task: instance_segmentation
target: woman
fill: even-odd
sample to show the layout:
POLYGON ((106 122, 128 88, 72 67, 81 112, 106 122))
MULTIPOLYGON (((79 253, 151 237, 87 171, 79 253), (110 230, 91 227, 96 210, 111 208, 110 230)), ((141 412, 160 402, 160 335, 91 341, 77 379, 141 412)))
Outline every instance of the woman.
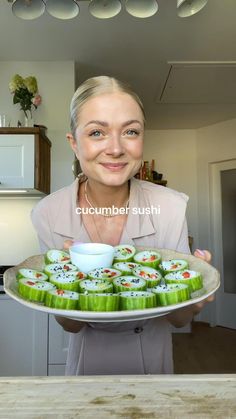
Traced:
MULTIPOLYGON (((140 181, 134 178, 140 167, 142 159, 145 117, 142 103, 135 93, 124 84, 112 78, 104 76, 90 79, 83 83, 74 94, 71 104, 71 132, 67 137, 72 149, 79 160, 83 173, 73 184, 54 193, 40 201, 32 213, 32 220, 38 234, 43 253, 49 248, 66 248, 75 240, 82 242, 101 242, 113 245, 124 243, 161 248, 168 248, 183 252, 189 253, 188 239, 185 212, 188 199, 186 195, 148 182, 140 181), (118 213, 107 216, 98 209, 119 208, 118 213), (158 208, 158 213, 148 214, 144 211, 138 212, 138 208, 158 208), (88 209, 93 210, 93 215, 88 213, 88 209), (122 209, 129 207, 129 212, 122 209)), ((172 350, 170 324, 180 327, 192 320, 193 315, 199 312, 204 303, 179 310, 167 316, 143 321, 116 323, 86 323, 57 316, 58 321, 66 331, 71 332, 66 371, 67 375, 88 374, 152 374, 173 372, 172 350)), ((195 255, 209 261, 210 256, 208 252, 199 251, 195 255)))

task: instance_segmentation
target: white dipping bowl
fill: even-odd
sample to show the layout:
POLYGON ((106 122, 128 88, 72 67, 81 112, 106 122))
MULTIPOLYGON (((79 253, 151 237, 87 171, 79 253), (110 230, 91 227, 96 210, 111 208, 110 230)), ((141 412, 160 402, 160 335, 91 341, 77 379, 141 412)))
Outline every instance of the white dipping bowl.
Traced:
POLYGON ((99 243, 82 243, 80 244, 76 244, 70 247, 69 251, 72 263, 79 268, 80 271, 87 273, 91 270, 97 268, 107 267, 108 268, 112 266, 115 250, 113 246, 105 244, 99 243))

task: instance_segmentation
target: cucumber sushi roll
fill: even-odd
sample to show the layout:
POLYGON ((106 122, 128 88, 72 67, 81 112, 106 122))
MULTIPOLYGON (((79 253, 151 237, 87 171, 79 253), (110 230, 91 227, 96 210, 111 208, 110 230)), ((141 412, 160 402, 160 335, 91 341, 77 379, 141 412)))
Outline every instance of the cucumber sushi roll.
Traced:
POLYGON ((133 275, 137 276, 137 277, 145 279, 147 283, 147 287, 150 288, 151 288, 159 284, 162 277, 160 273, 156 269, 148 267, 149 266, 139 266, 135 268, 134 268, 132 272, 133 272, 133 275))
POLYGON ((97 311, 101 312, 112 311, 118 311, 119 309, 119 296, 118 294, 106 293, 95 293, 91 294, 83 293, 85 294, 80 294, 80 309, 83 311, 97 311))
POLYGON ((48 276, 44 273, 36 270, 23 268, 18 270, 16 277, 17 279, 24 278, 29 278, 37 280, 41 280, 45 281, 48 280, 48 276))
POLYGON ((202 275, 198 272, 191 270, 185 270, 183 271, 179 271, 174 273, 170 273, 166 275, 165 276, 166 283, 173 284, 171 283, 186 284, 189 286, 191 292, 201 289, 203 286, 203 280, 202 275))
POLYGON ((153 268, 156 269, 160 263, 161 261, 161 256, 158 252, 154 251, 150 251, 146 250, 147 251, 142 251, 137 253, 134 257, 134 260, 135 262, 144 266, 148 266, 153 268))
POLYGON ((121 276, 113 280, 114 292, 119 293, 117 292, 130 291, 142 291, 147 289, 147 284, 145 280, 144 279, 133 276, 121 276))
POLYGON ((127 245, 126 244, 122 245, 119 245, 114 247, 115 251, 113 263, 120 262, 128 262, 133 260, 133 256, 135 255, 136 251, 135 247, 131 245, 127 245))
POLYGON ((52 284, 46 281, 42 281, 29 278, 22 278, 20 279, 19 280, 18 287, 18 291, 21 296, 28 300, 30 300, 40 302, 44 302, 47 292, 47 291, 56 289, 56 287, 52 284))
POLYGON ((86 279, 81 281, 80 282, 80 292, 83 293, 85 292, 90 293, 112 293, 113 291, 113 284, 107 280, 105 279, 91 280, 93 279, 86 279))
POLYGON ((156 306, 156 296, 152 292, 146 291, 125 291, 127 292, 123 292, 119 293, 120 299, 120 305, 119 303, 120 310, 136 310, 141 309, 152 308, 156 306))
POLYGON ((87 273, 89 279, 104 279, 111 280, 117 277, 121 276, 121 271, 117 270, 119 269, 111 268, 97 268, 87 273))
POLYGON ((70 264, 57 263, 53 264, 49 264, 45 266, 44 271, 49 277, 54 274, 60 273, 61 272, 78 271, 78 268, 74 265, 70 264))
POLYGON ((86 274, 79 272, 74 271, 70 271, 68 272, 63 272, 56 274, 51 275, 50 278, 50 282, 56 286, 59 289, 74 291, 80 292, 79 291, 79 285, 80 281, 86 278, 86 274))
POLYGON ((156 296, 156 305, 159 306, 163 306, 175 304, 185 301, 190 299, 190 293, 188 285, 182 284, 167 284, 165 285, 160 285, 153 288, 152 287, 152 291, 156 296))
POLYGON ((162 261, 159 266, 159 268, 163 275, 165 275, 172 272, 176 272, 182 270, 188 269, 189 267, 188 263, 186 260, 180 259, 174 259, 172 260, 166 261, 162 261))
POLYGON ((127 275, 132 275, 132 270, 137 267, 141 265, 138 264, 133 262, 118 262, 113 264, 113 268, 117 269, 122 272, 121 273, 122 276, 127 275))
POLYGON ((62 263, 70 263, 70 256, 67 252, 55 249, 52 249, 48 251, 47 252, 44 256, 45 264, 62 263))
POLYGON ((71 310, 75 310, 79 309, 79 293, 67 290, 54 289, 56 290, 51 290, 47 292, 45 300, 45 305, 52 308, 63 309, 71 310))

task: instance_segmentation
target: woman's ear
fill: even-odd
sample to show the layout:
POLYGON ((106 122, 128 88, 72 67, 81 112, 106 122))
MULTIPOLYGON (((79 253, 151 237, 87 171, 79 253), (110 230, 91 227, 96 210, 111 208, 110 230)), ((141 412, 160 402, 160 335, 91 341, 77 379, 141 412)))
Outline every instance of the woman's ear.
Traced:
POLYGON ((78 154, 78 146, 76 141, 71 133, 67 133, 66 137, 68 141, 69 142, 72 149, 78 159, 79 159, 78 154))

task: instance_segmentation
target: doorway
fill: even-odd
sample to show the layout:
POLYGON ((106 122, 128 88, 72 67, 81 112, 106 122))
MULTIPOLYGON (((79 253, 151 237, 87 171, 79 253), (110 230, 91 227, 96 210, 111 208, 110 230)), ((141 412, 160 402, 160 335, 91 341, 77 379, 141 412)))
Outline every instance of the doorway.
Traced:
POLYGON ((229 328, 236 329, 236 159, 226 161, 211 163, 210 168, 210 200, 211 222, 211 241, 213 252, 213 265, 220 271, 221 279, 221 285, 216 297, 215 308, 213 324, 229 328))

